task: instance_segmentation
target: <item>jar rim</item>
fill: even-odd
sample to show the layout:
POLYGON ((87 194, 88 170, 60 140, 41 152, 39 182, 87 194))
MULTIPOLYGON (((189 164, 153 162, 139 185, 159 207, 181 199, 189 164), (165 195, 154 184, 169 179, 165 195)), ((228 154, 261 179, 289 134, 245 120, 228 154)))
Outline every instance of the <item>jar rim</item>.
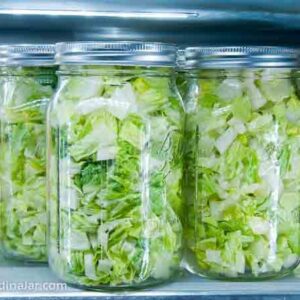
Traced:
POLYGON ((177 61, 179 61, 182 68, 190 69, 201 68, 210 68, 214 69, 227 68, 273 68, 292 68, 299 67, 300 64, 299 59, 300 54, 298 48, 287 47, 265 46, 231 46, 227 47, 189 47, 180 52, 177 61))
POLYGON ((54 64, 55 46, 51 44, 14 44, 10 45, 0 45, 0 65, 3 66, 48 66, 54 64))
POLYGON ((121 42, 112 41, 108 42, 64 42, 56 44, 56 51, 55 60, 58 65, 72 65, 76 64, 89 65, 103 65, 136 66, 164 66, 176 67, 176 56, 177 48, 175 45, 162 43, 152 42, 120 41, 121 42))

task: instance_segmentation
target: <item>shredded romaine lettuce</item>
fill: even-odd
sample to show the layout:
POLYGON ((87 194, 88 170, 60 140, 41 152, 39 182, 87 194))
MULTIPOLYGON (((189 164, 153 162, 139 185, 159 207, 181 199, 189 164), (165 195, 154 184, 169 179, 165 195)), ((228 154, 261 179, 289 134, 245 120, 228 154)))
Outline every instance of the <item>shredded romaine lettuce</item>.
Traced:
POLYGON ((186 261, 189 269, 196 273, 219 277, 266 277, 286 273, 298 264, 300 251, 300 228, 299 217, 300 195, 300 132, 299 127, 300 103, 291 79, 292 71, 273 69, 231 73, 222 72, 206 77, 199 76, 198 83, 199 96, 189 100, 186 105, 192 108, 187 115, 186 124, 185 157, 185 195, 187 203, 186 233, 187 247, 186 261))
POLYGON ((70 76, 62 79, 49 111, 49 156, 51 162, 49 166, 50 230, 50 264, 55 271, 68 282, 91 287, 104 286, 125 286, 169 279, 178 269, 181 258, 181 247, 182 227, 180 219, 182 215, 182 197, 181 193, 182 165, 183 107, 172 86, 173 75, 166 75, 165 71, 155 71, 155 76, 135 75, 130 77, 118 76, 70 76))
POLYGON ((5 255, 31 261, 47 261, 46 248, 46 177, 46 119, 45 112, 47 103, 52 95, 56 83, 55 68, 24 68, 12 69, 8 68, 4 71, 2 86, 3 94, 1 100, 1 159, 1 195, 3 208, 1 216, 2 228, 2 247, 5 255))

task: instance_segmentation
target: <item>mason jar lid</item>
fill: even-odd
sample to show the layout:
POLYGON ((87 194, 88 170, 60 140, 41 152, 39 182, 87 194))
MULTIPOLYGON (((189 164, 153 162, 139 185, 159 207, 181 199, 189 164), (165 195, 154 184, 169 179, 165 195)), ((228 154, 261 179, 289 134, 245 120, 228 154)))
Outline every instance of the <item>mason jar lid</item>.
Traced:
POLYGON ((122 41, 124 42, 81 42, 59 43, 56 46, 56 54, 55 59, 57 64, 63 65, 68 64, 95 65, 111 65, 134 66, 176 66, 176 53, 177 49, 176 46, 162 43, 138 42, 122 41))
POLYGON ((185 49, 184 55, 185 59, 183 67, 188 69, 197 68, 209 68, 213 69, 224 68, 246 68, 244 67, 253 68, 290 68, 299 66, 299 50, 293 48, 283 47, 259 46, 252 46, 248 47, 190 47, 185 49))
POLYGON ((245 67, 249 65, 249 53, 248 48, 244 47, 237 47, 231 46, 233 47, 189 47, 185 49, 184 56, 186 58, 180 60, 184 63, 182 67, 189 69, 198 68, 210 68, 214 69, 223 68, 241 68, 245 67))
POLYGON ((0 45, 0 65, 9 66, 41 66, 50 65, 54 64, 55 46, 48 44, 18 44, 14 45, 0 45))
POLYGON ((252 47, 250 53, 251 67, 256 67, 261 68, 259 67, 272 68, 293 68, 299 66, 299 52, 296 48, 282 47, 268 47, 252 47))

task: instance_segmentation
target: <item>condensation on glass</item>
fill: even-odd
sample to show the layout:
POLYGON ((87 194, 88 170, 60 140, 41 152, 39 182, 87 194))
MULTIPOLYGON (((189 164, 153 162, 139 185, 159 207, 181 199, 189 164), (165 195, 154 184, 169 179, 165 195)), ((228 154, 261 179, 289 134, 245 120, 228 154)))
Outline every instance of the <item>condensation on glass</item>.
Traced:
POLYGON ((297 54, 293 49, 271 48, 191 48, 186 50, 186 79, 189 85, 185 98, 187 112, 185 136, 185 171, 184 192, 187 211, 187 217, 185 221, 185 232, 186 248, 184 262, 185 267, 192 272, 202 276, 231 280, 255 280, 285 276, 299 264, 300 236, 299 212, 300 198, 300 109, 299 87, 297 54))
POLYGON ((58 89, 48 110, 48 173, 50 216, 49 243, 49 258, 50 266, 59 277, 69 283, 91 289, 137 287, 149 285, 169 280, 177 274, 181 258, 182 238, 182 197, 181 193, 182 167, 183 107, 175 86, 174 64, 176 48, 162 44, 122 43, 81 43, 61 44, 57 45, 57 61, 60 65, 58 89))
POLYGON ((0 47, 0 61, 2 65, 0 70, 1 92, 1 132, 0 136, 1 150, 0 176, 1 180, 1 229, 2 233, 1 244, 5 256, 23 261, 38 262, 47 262, 46 239, 47 220, 46 215, 46 106, 54 91, 56 81, 55 70, 53 66, 54 58, 54 46, 48 45, 11 45, 0 47))

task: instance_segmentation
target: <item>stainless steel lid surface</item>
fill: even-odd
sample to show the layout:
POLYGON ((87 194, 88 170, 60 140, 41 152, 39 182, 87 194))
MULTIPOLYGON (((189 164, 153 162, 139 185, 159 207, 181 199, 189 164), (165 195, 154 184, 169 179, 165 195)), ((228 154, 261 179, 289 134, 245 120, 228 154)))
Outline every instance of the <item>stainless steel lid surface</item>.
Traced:
POLYGON ((94 65, 110 65, 133 66, 163 66, 172 67, 176 65, 176 53, 177 49, 176 46, 162 43, 136 42, 125 41, 121 42, 82 42, 60 43, 56 44, 56 54, 55 59, 57 64, 64 65, 71 64, 94 65))
POLYGON ((13 45, 0 45, 0 65, 9 66, 45 66, 54 64, 55 46, 51 44, 17 44, 13 45))

